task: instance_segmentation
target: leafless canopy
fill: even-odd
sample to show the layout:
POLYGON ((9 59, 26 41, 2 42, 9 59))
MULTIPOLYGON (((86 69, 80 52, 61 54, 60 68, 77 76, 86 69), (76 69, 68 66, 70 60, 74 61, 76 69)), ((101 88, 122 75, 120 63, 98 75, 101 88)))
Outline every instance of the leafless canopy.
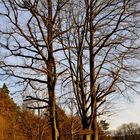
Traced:
POLYGON ((12 78, 17 82, 14 83, 21 85, 21 90, 25 92, 29 91, 37 95, 32 97, 30 93, 28 97, 29 100, 33 100, 42 101, 49 105, 52 110, 53 118, 57 117, 54 114, 56 102, 56 95, 60 96, 60 94, 55 94, 56 90, 61 88, 59 80, 63 81, 61 87, 64 94, 61 96, 66 101, 70 99, 74 101, 74 104, 80 115, 84 129, 95 129, 96 116, 101 114, 106 111, 103 105, 112 99, 116 93, 120 93, 123 95, 126 93, 138 92, 135 88, 139 82, 137 76, 139 69, 138 61, 139 63, 139 24, 140 4, 139 0, 76 0, 78 1, 70 0, 0 0, 0 12, 1 26, 0 31, 1 35, 0 40, 1 44, 1 55, 0 72, 1 79, 12 78), (42 98, 38 99, 38 94, 40 97, 40 91, 42 98))

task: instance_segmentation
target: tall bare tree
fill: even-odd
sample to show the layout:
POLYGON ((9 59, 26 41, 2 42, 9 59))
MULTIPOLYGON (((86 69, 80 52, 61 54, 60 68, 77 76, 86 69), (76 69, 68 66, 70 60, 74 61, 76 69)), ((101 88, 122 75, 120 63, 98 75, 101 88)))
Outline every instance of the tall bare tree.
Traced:
POLYGON ((71 25, 71 21, 74 21, 76 27, 72 29, 68 32, 60 36, 60 41, 64 49, 65 59, 69 65, 65 65, 69 70, 69 71, 63 80, 63 88, 68 88, 69 90, 71 85, 73 88, 72 92, 74 92, 75 98, 77 105, 78 111, 80 115, 84 131, 85 130, 93 130, 93 135, 91 136, 90 134, 84 135, 84 140, 98 140, 98 133, 97 116, 105 113, 105 105, 113 98, 117 96, 116 92, 117 93, 121 93, 122 96, 126 93, 138 92, 135 87, 139 83, 135 76, 139 70, 138 64, 139 60, 138 53, 139 55, 139 46, 137 42, 139 38, 139 34, 138 31, 140 26, 138 24, 139 5, 139 1, 135 0, 134 1, 126 0, 105 0, 85 0, 74 2, 76 7, 72 9, 70 14, 72 18, 67 18, 67 23, 71 25))
POLYGON ((58 53, 61 49, 56 42, 57 38, 60 34, 64 34, 68 29, 66 31, 64 27, 62 31, 58 28, 62 25, 60 25, 60 21, 65 18, 62 13, 63 13, 63 9, 68 5, 69 0, 63 0, 65 1, 57 0, 56 1, 50 0, 5 0, 0 0, 0 20, 4 22, 1 23, 1 27, 0 31, 1 35, 1 63, 0 67, 2 71, 1 72, 1 78, 8 78, 13 77, 15 85, 22 85, 17 90, 20 92, 31 92, 30 97, 28 94, 28 99, 45 102, 40 108, 49 107, 49 113, 52 131, 52 140, 59 140, 59 132, 57 123, 56 110, 56 95, 55 91, 56 83, 58 78, 65 70, 59 69, 59 71, 56 67, 57 63, 55 59, 61 53, 58 53), (33 92, 40 92, 44 93, 41 99, 35 97, 33 92))

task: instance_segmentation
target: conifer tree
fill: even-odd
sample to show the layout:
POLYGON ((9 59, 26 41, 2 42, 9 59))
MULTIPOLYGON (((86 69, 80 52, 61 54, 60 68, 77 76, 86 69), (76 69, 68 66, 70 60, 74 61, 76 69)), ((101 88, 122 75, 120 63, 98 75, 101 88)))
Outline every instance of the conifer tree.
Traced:
POLYGON ((5 82, 2 87, 2 90, 6 92, 5 93, 9 94, 9 90, 5 82))

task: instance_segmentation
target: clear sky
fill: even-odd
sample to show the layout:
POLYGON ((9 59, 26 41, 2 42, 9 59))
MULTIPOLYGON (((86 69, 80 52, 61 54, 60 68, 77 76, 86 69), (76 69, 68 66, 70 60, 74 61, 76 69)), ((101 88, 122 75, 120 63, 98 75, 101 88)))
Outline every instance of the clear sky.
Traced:
MULTIPOLYGON (((111 118, 109 118, 110 124, 110 129, 114 129, 113 130, 117 128, 119 126, 124 123, 127 123, 132 122, 140 124, 140 95, 138 96, 139 95, 134 95, 133 100, 133 102, 127 102, 122 104, 120 108, 115 108, 117 109, 117 113, 109 117, 111 118)), ((118 101, 119 103, 119 100, 118 101)))

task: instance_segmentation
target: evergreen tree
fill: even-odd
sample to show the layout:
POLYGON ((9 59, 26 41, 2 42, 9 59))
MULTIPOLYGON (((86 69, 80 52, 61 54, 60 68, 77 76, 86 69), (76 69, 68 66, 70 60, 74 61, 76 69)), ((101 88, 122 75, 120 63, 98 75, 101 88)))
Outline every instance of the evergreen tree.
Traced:
POLYGON ((5 82, 2 87, 2 89, 5 93, 9 94, 9 90, 5 82))

